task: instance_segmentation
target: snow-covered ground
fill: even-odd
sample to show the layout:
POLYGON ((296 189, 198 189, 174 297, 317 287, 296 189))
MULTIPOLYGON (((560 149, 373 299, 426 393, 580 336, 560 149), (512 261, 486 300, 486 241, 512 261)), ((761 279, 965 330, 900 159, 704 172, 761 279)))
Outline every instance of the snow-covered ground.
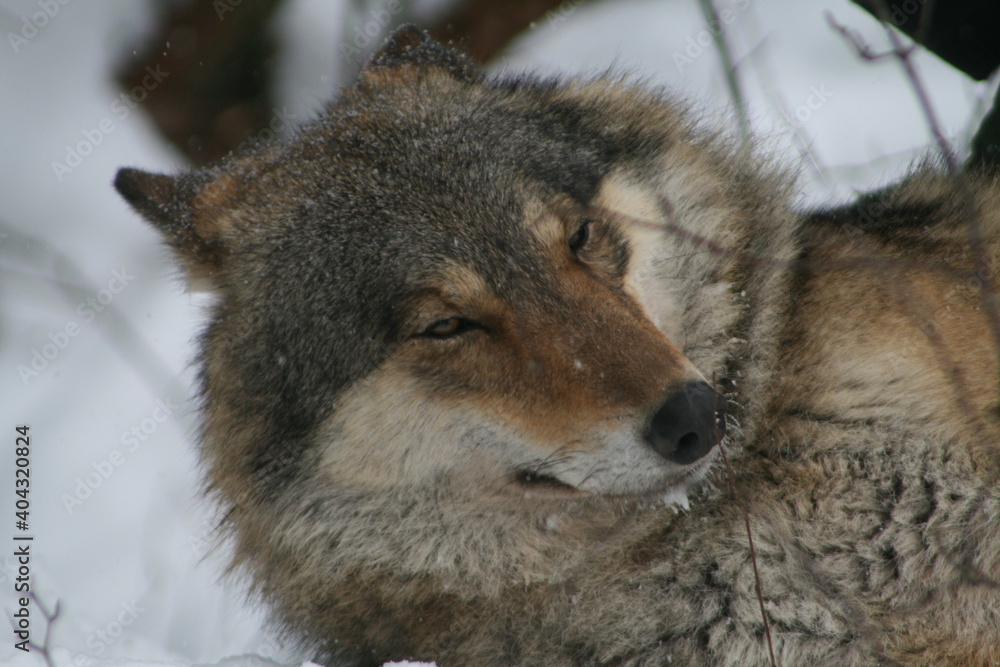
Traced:
MULTIPOLYGON (((202 321, 199 296, 186 294, 156 235, 120 202, 110 185, 116 169, 125 164, 166 171, 183 168, 183 159, 159 138, 141 109, 121 105, 111 73, 149 38, 152 3, 132 1, 0 0, 0 273, 0 406, 0 603, 9 614, 16 610, 14 535, 33 535, 30 564, 33 587, 44 604, 61 609, 50 641, 58 665, 166 663, 243 665, 300 664, 306 659, 262 628, 262 614, 244 602, 238 585, 220 581, 221 559, 206 552, 212 517, 197 498, 190 409, 192 340, 202 321), (30 530, 15 529, 15 426, 30 426, 30 530)), ((854 191, 895 179, 930 142, 928 127, 896 62, 864 63, 826 24, 825 9, 880 48, 886 43, 876 22, 845 0, 803 3, 795 0, 716 0, 745 88, 751 122, 784 161, 803 164, 804 204, 845 200, 854 191)), ((726 122, 730 93, 697 0, 606 0, 567 7, 539 22, 502 57, 502 67, 550 72, 634 71, 705 108, 708 122, 726 122)), ((304 121, 337 87, 339 41, 351 33, 342 2, 291 0, 280 17, 282 107, 274 110, 304 121)), ((962 147, 977 124, 991 89, 971 82, 929 54, 917 58, 945 130, 962 147)), ((0 631, 0 663, 41 664, 41 657, 14 649, 14 632, 0 631)), ((41 642, 46 626, 37 608, 31 607, 32 639, 41 642)), ((377 1, 350 20, 367 22, 381 3, 377 1)), ((420 4, 424 15, 442 2, 420 4)))

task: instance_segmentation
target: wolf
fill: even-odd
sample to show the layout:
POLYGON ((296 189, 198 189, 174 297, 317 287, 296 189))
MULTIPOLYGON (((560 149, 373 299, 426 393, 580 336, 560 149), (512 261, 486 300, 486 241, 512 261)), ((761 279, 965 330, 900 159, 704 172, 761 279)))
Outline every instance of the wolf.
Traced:
POLYGON ((122 168, 114 186, 173 248, 191 283, 216 294, 201 342, 201 455, 207 495, 220 505, 234 571, 272 611, 277 626, 328 665, 376 665, 395 658, 435 661, 440 665, 1000 665, 1000 496, 997 485, 1000 408, 995 274, 1000 246, 1000 183, 989 173, 950 174, 931 165, 850 205, 813 212, 796 211, 794 174, 761 151, 699 126, 682 103, 614 73, 585 79, 488 78, 462 54, 408 25, 396 31, 341 97, 293 138, 234 154, 217 166, 171 176, 122 168))

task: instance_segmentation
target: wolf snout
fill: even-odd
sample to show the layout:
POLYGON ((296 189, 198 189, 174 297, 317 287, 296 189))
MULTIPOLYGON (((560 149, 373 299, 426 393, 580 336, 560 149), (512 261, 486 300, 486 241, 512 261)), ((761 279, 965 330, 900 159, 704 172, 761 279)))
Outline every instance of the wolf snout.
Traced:
POLYGON ((716 393, 710 385, 702 380, 687 383, 667 398, 655 411, 645 438, 655 451, 670 462, 680 464, 690 464, 707 454, 724 433, 726 404, 724 398, 716 393))

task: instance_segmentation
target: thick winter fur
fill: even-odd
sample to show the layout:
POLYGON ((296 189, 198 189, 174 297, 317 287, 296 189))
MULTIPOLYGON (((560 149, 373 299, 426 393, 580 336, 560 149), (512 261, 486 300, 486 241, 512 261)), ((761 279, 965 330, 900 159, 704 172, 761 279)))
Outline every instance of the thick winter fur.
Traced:
POLYGON ((462 56, 404 27, 323 117, 289 141, 232 157, 215 168, 173 177, 122 169, 118 191, 161 230, 193 277, 219 295, 202 345, 203 459, 210 492, 224 509, 236 562, 287 630, 331 664, 374 664, 407 657, 445 665, 762 665, 770 663, 743 515, 715 448, 693 462, 673 462, 650 446, 651 415, 686 386, 713 379, 728 408, 727 451, 754 539, 762 602, 779 665, 1000 665, 1000 499, 998 495, 998 350, 981 286, 996 269, 1000 244, 1000 187, 993 176, 944 177, 928 170, 844 209, 804 217, 791 209, 792 180, 761 157, 697 128, 675 101, 612 76, 590 80, 484 79, 462 56), (976 219, 986 240, 981 254, 969 249, 969 221, 976 219), (690 490, 690 510, 667 507, 690 490))

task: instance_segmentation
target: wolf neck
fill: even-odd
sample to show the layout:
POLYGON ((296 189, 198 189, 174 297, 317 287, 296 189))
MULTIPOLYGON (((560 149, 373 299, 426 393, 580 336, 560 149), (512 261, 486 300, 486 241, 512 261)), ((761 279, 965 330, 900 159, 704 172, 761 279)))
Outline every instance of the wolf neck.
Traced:
MULTIPOLYGON (((323 534, 310 537, 336 546, 327 552, 329 576, 349 578, 377 573, 402 580, 425 578, 439 582, 448 593, 462 597, 499 594, 504 587, 562 580, 586 559, 588 548, 612 533, 618 519, 626 515, 628 510, 602 498, 579 502, 525 501, 512 509, 510 496, 498 497, 495 489, 463 488, 443 477, 435 488, 400 488, 391 493, 343 492, 326 507, 335 517, 322 528, 323 534)), ((316 528, 302 525, 303 532, 313 532, 316 528)))
MULTIPOLYGON (((799 221, 798 216, 781 202, 763 219, 752 217, 746 228, 751 231, 742 239, 733 271, 731 295, 741 309, 728 328, 729 337, 723 344, 727 356, 720 369, 717 362, 704 366, 713 370, 722 391, 730 398, 731 413, 739 426, 732 432, 739 446, 759 438, 762 419, 771 402, 772 386, 779 372, 780 345, 792 305, 789 294, 794 278, 794 265, 801 252, 794 237, 799 221)), ((691 351, 696 359, 699 351, 691 351)))
POLYGON ((664 158, 666 163, 652 169, 653 177, 624 173, 608 177, 600 204, 619 213, 624 221, 655 221, 636 232, 633 287, 654 323, 679 347, 709 381, 713 381, 730 401, 731 446, 753 437, 775 368, 777 340, 787 315, 789 282, 799 249, 795 239, 800 220, 789 204, 794 182, 788 174, 767 171, 752 152, 706 141, 712 150, 688 151, 678 147, 664 158))

